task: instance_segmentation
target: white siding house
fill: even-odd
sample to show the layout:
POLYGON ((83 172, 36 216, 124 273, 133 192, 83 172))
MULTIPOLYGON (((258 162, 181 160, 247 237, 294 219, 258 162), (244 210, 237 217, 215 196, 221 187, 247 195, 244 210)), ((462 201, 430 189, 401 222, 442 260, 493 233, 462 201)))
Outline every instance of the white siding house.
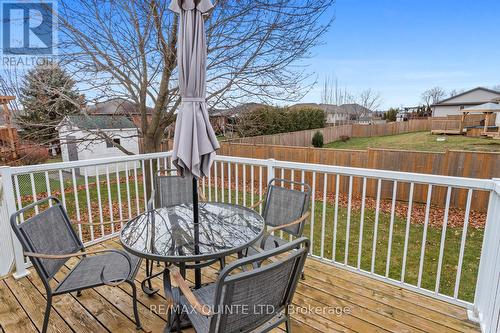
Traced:
POLYGON ((482 87, 480 87, 464 92, 441 101, 431 106, 433 112, 432 117, 445 117, 449 115, 460 115, 462 114, 461 110, 465 108, 480 105, 492 101, 492 100, 500 98, 500 92, 482 87))
MULTIPOLYGON (((64 118, 57 127, 61 148, 62 159, 64 162, 109 157, 122 156, 127 155, 113 144, 119 145, 128 151, 135 154, 139 153, 138 131, 134 124, 125 116, 106 116, 84 115, 72 115, 64 118), (105 140, 107 136, 111 140, 105 140)), ((96 175, 96 168, 92 168, 83 168, 78 171, 82 174, 86 173, 89 177, 96 175)), ((115 169, 109 171, 121 171, 125 170, 126 163, 118 163, 115 169)), ((128 164, 129 169, 134 167, 134 161, 128 164)), ((99 169, 99 172, 105 172, 105 169, 99 169)))

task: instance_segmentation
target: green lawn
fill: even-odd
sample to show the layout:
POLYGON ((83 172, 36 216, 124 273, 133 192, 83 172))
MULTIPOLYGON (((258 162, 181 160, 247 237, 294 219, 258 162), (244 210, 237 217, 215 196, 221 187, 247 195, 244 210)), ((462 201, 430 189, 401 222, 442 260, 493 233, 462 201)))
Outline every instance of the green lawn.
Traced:
POLYGON ((388 136, 364 138, 350 138, 347 142, 337 141, 327 144, 323 147, 327 148, 364 150, 368 148, 400 149, 407 150, 430 151, 460 150, 477 151, 493 151, 500 152, 500 140, 496 140, 489 138, 473 138, 456 135, 450 135, 446 136, 440 135, 433 135, 428 131, 423 132, 417 132, 388 136), (445 141, 437 141, 438 138, 445 138, 445 141))
MULTIPOLYGON (((77 181, 77 199, 82 221, 88 221, 88 196, 90 203, 93 222, 98 222, 102 213, 104 221, 109 221, 112 210, 114 221, 120 219, 118 197, 122 199, 122 217, 126 219, 145 210, 144 192, 142 185, 142 174, 138 174, 137 190, 133 179, 129 180, 130 205, 127 199, 128 196, 124 173, 120 173, 120 191, 114 173, 110 177, 111 184, 109 194, 106 183, 101 183, 99 192, 94 177, 89 177, 89 190, 87 191, 83 177, 77 181), (99 193, 102 206, 99 210, 99 193), (109 205, 109 197, 111 201, 111 210, 109 205)), ((469 228, 467 236, 459 295, 461 299, 471 301, 473 300, 483 234, 483 230, 469 228)), ((449 295, 453 295, 462 232, 462 228, 454 228, 449 226, 447 230, 439 292, 449 295)), ((325 259, 333 259, 334 204, 327 203, 325 207, 325 226, 323 232, 323 201, 316 201, 314 211, 313 254, 321 256, 321 234, 325 235, 323 254, 325 259)), ((431 290, 435 289, 440 244, 441 228, 429 226, 427 234, 425 257, 421 285, 431 290)), ((419 263, 423 231, 423 225, 411 224, 410 226, 406 268, 404 281, 415 285, 418 281, 419 263)), ((397 280, 401 279, 406 223, 406 219, 397 216, 394 221, 391 257, 389 265, 389 277, 397 280)), ((374 272, 385 276, 386 270, 390 223, 390 214, 380 213, 374 264, 374 272)), ((369 271, 371 270, 375 217, 374 210, 366 209, 364 216, 360 268, 369 271)), ((350 266, 357 267, 361 216, 359 211, 351 210, 347 262, 350 266)), ((335 261, 344 264, 348 208, 339 206, 335 252, 335 261)), ((64 182, 66 203, 70 218, 76 219, 75 195, 72 182, 69 180, 64 182)), ((31 202, 31 182, 28 176, 20 176, 19 180, 24 206, 31 202)), ((46 190, 44 174, 37 174, 34 178, 35 186, 39 195, 46 190)), ((50 180, 51 194, 61 197, 59 181, 50 180)), ((246 204, 251 205, 251 193, 246 193, 246 204)), ((304 229, 305 236, 310 236, 310 223, 304 229)), ((243 200, 243 193, 240 187, 238 202, 241 204, 243 200)), ((224 201, 228 202, 229 194, 227 188, 224 192, 224 201)), ((230 194, 233 204, 236 199, 234 188, 230 194)), ((97 238, 102 230, 98 226, 94 228, 97 238)), ((83 230, 85 240, 89 240, 86 226, 83 230)), ((260 199, 257 192, 254 196, 254 203, 260 199)), ((212 200, 215 200, 215 189, 212 187, 212 200)), ((222 200, 221 190, 219 190, 218 201, 222 200)), ((105 175, 98 179, 102 182, 106 180, 105 175)), ((108 227, 105 232, 110 232, 108 227)), ((208 198, 208 187, 206 193, 208 198)))

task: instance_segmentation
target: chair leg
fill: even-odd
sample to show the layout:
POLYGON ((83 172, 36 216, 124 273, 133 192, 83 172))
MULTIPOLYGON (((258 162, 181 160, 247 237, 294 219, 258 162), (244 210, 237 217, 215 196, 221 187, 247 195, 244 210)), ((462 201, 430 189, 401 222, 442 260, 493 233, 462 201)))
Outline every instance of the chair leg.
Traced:
POLYGON ((52 294, 50 293, 48 294, 47 295, 47 301, 46 308, 44 316, 44 320, 43 324, 42 333, 46 333, 47 331, 50 314, 52 303, 52 294))
POLYGON ((292 328, 291 321, 290 317, 287 317, 287 319, 285 323, 285 328, 287 333, 291 333, 292 332, 292 328))
POLYGON ((135 285, 133 282, 127 281, 130 285, 132 288, 133 308, 135 321, 136 325, 136 329, 138 330, 142 329, 142 328, 138 312, 137 301, 137 290, 135 285))
POLYGON ((225 266, 225 257, 223 257, 219 259, 220 267, 221 271, 225 266))

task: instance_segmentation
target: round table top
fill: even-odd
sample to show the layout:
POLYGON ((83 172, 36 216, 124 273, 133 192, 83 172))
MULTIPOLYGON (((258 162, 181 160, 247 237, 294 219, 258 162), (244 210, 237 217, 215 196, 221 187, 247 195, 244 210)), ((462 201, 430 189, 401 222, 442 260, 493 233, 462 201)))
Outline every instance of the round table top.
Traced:
POLYGON ((264 219, 254 210, 238 205, 223 203, 204 203, 199 203, 199 254, 195 255, 193 212, 192 204, 185 204, 156 209, 143 213, 126 223, 121 232, 120 239, 125 249, 137 256, 149 259, 171 262, 189 262, 207 260, 218 258, 243 250, 259 239, 264 231, 264 219))

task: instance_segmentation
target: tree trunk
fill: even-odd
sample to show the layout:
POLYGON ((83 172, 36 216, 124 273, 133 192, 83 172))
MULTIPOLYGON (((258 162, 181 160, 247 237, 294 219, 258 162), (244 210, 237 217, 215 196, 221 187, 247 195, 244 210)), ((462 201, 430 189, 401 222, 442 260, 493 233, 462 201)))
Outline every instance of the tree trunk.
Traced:
MULTIPOLYGON (((158 166, 158 161, 155 159, 151 160, 146 160, 144 165, 145 169, 145 184, 144 184, 148 198, 149 199, 151 198, 152 188, 152 181, 154 184, 154 178, 158 170, 162 169, 161 162, 158 166), (151 173, 151 169, 152 171, 152 176, 151 173), (150 177, 153 176, 153 179, 150 177)), ((142 152, 146 154, 150 153, 161 152, 161 144, 162 136, 153 136, 145 135, 142 141, 143 142, 142 147, 142 152)))

